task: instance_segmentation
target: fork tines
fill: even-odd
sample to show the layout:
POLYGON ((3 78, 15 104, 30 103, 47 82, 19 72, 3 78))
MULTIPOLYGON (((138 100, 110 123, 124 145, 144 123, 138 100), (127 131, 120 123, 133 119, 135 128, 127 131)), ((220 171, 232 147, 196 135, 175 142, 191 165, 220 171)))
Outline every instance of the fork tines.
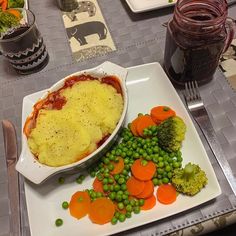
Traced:
POLYGON ((190 81, 185 83, 185 96, 186 100, 190 101, 194 100, 198 100, 201 99, 198 87, 197 81, 193 80, 195 81, 190 81))

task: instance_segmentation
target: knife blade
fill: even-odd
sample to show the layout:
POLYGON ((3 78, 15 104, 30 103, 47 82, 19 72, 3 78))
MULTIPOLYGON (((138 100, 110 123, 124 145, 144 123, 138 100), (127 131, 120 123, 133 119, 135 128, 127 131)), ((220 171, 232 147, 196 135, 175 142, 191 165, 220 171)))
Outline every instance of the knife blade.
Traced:
POLYGON ((10 204, 10 231, 12 235, 17 236, 21 235, 21 219, 20 215, 19 182, 19 175, 17 171, 15 169, 15 165, 17 161, 18 157, 17 143, 16 132, 14 125, 11 122, 7 120, 3 120, 2 123, 3 135, 4 141, 5 155, 7 168, 8 184, 8 189, 10 204))

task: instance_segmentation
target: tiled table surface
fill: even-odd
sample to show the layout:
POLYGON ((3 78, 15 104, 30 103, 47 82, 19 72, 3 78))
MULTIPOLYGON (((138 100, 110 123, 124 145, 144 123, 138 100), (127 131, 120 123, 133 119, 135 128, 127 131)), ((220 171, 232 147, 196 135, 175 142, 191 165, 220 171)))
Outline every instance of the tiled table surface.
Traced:
MULTIPOLYGON (((47 45, 50 57, 50 61, 47 67, 41 72, 30 76, 22 77, 15 74, 11 67, 7 65, 1 56, 0 61, 0 86, 1 90, 0 95, 0 119, 10 119, 17 126, 18 140, 20 145, 21 113, 22 98, 26 95, 48 87, 62 77, 71 72, 95 66, 106 60, 112 61, 126 67, 156 61, 162 62, 164 46, 165 28, 160 25, 168 20, 171 16, 172 9, 164 9, 143 14, 138 15, 131 13, 124 0, 100 0, 99 3, 103 14, 118 50, 105 56, 88 60, 78 64, 73 61, 68 41, 61 17, 61 13, 57 7, 55 2, 49 0, 41 1, 31 0, 29 3, 30 8, 35 12, 38 25, 47 45)), ((206 107, 210 113, 211 119, 219 140, 226 155, 236 174, 236 171, 236 100, 236 96, 225 79, 220 71, 217 71, 215 78, 212 82, 201 88, 201 95, 203 96, 206 107)), ((187 212, 183 215, 174 216, 165 220, 124 233, 128 235, 159 235, 167 234, 182 228, 200 223, 208 219, 219 220, 218 214, 222 217, 224 213, 231 212, 230 215, 235 215, 233 211, 236 207, 236 200, 206 143, 202 137, 204 144, 221 185, 223 194, 214 201, 191 212, 187 212)), ((0 137, 0 227, 0 235, 9 235, 9 204, 7 190, 7 179, 2 136, 2 131, 0 137)), ((230 16, 235 16, 236 9, 235 7, 229 10, 230 16)), ((25 235, 29 234, 27 221, 25 223, 25 235)), ((24 205, 22 211, 25 217, 28 216, 24 205)))

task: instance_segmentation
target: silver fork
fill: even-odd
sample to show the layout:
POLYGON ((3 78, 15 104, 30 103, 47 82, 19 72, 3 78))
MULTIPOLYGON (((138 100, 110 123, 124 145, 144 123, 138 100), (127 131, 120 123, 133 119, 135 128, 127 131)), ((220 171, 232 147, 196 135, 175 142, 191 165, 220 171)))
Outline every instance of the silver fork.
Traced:
POLYGON ((205 137, 209 145, 225 176, 234 194, 236 195, 236 179, 234 176, 229 164, 219 143, 217 140, 217 137, 210 120, 206 109, 200 95, 197 82, 195 81, 191 81, 193 82, 189 82, 185 83, 185 89, 184 96, 188 109, 195 120, 199 126, 205 137))

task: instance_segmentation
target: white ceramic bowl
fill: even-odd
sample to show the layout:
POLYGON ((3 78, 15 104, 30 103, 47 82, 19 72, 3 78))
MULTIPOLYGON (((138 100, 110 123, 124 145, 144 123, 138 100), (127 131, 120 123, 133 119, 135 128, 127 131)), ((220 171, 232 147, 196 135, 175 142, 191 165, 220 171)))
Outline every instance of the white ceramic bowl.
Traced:
MULTIPOLYGON (((39 184, 46 180, 47 178, 60 172, 72 170, 76 168, 79 172, 80 169, 86 168, 98 160, 114 143, 117 139, 120 131, 124 123, 125 117, 127 112, 128 102, 127 89, 125 83, 128 71, 124 68, 110 62, 104 62, 104 63, 94 68, 78 72, 71 74, 54 84, 42 97, 42 99, 46 97, 49 93, 57 90, 63 86, 65 80, 72 76, 83 74, 88 74, 99 78, 103 77, 107 75, 113 75, 119 78, 122 90, 123 95, 124 103, 123 111, 119 121, 114 131, 104 143, 97 149, 92 153, 86 157, 82 159, 77 162, 67 165, 58 167, 52 167, 42 164, 36 160, 34 156, 31 152, 28 146, 27 142, 27 138, 22 129, 22 151, 18 161, 16 165, 16 170, 32 182, 36 184, 39 184)), ((22 122, 22 127, 24 126, 25 118, 22 122)), ((33 105, 31 109, 32 111, 33 105)))

